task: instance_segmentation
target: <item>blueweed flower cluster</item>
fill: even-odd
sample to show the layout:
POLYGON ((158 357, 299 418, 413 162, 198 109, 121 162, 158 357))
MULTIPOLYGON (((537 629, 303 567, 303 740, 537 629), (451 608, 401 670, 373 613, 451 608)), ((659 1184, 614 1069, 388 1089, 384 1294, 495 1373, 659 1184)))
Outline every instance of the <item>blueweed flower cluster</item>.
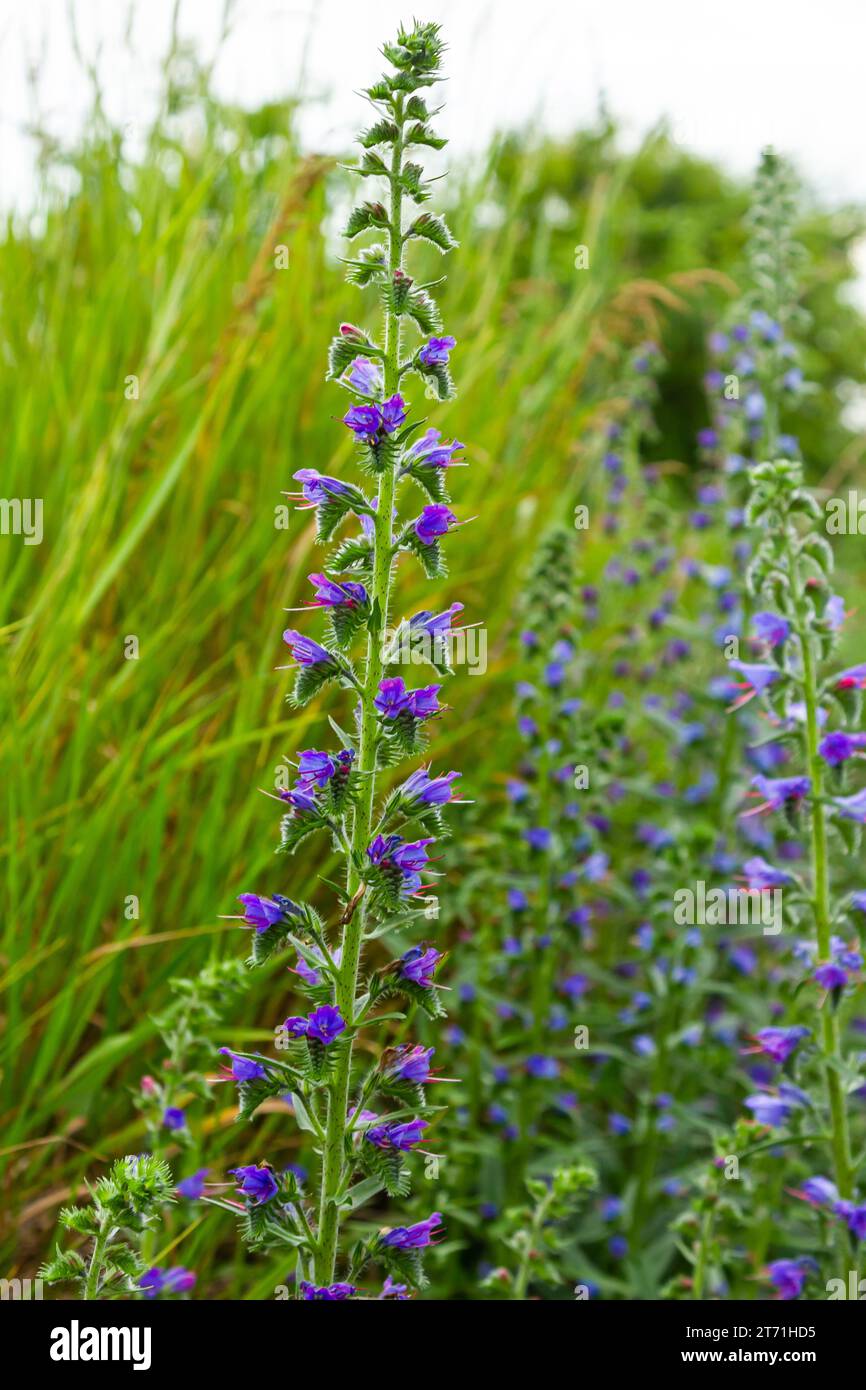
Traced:
POLYGON ((328 376, 348 397, 341 424, 353 440, 357 479, 330 477, 308 467, 295 472, 297 506, 314 513, 319 543, 334 546, 321 571, 311 574, 309 607, 325 616, 325 631, 290 628, 283 634, 295 674, 290 703, 300 708, 331 684, 349 693, 352 716, 347 729, 331 717, 329 746, 298 750, 294 785, 282 788, 281 851, 292 855, 313 834, 327 835, 346 866, 334 919, 327 923, 314 906, 276 893, 241 895, 244 925, 251 933, 253 965, 288 949, 304 1007, 278 1024, 275 1056, 222 1048, 239 1095, 239 1115, 250 1120, 266 1100, 284 1097, 318 1157, 309 1189, 295 1172, 267 1160, 234 1169, 235 1195, 221 1200, 242 1210, 244 1235, 253 1247, 283 1247, 292 1257, 296 1297, 332 1301, 369 1296, 376 1270, 386 1281, 382 1296, 401 1297, 424 1284, 423 1253, 441 1238, 443 1219, 438 1211, 405 1225, 380 1206, 379 1194, 405 1198, 413 1169, 430 1156, 441 1108, 428 1099, 435 1049, 405 1040, 391 1047, 372 1042, 388 1021, 418 1013, 436 1019, 442 1012, 440 974, 444 953, 422 934, 430 913, 436 846, 447 835, 443 810, 459 795, 458 772, 422 762, 432 728, 448 712, 439 695, 448 664, 435 641, 429 644, 433 681, 410 687, 398 670, 404 641, 446 634, 461 606, 410 615, 391 633, 394 572, 401 554, 416 560, 430 579, 446 575, 446 537, 462 523, 450 504, 447 473, 463 450, 409 405, 412 381, 441 402, 454 395, 449 362, 456 340, 443 332, 431 285, 415 279, 405 261, 416 242, 447 253, 455 244, 444 219, 426 207, 432 192, 416 154, 445 145, 434 129, 426 95, 439 84, 442 47, 436 26, 419 24, 383 47, 390 70, 366 92, 376 120, 359 138, 362 159, 353 172, 385 193, 353 208, 344 231, 350 242, 371 231, 377 238, 346 261, 348 282, 373 292, 385 318, 381 335, 349 322, 341 324, 331 345, 328 376), (371 943, 388 952, 380 964, 371 943))
MULTIPOLYGON (((492 834, 486 820, 464 836, 463 882, 454 899, 461 942, 457 1023, 447 1034, 455 1056, 448 1069, 469 1077, 467 1104, 458 1111, 469 1144, 480 1129, 483 1160, 476 1170, 471 1240, 481 1272, 499 1268, 502 1246, 510 1241, 508 1217, 527 1172, 541 1182, 566 1155, 579 1152, 596 1165, 607 1190, 566 1255, 562 1280, 599 1288, 599 1258, 620 1263, 643 1233, 662 1137, 671 1130, 676 1065, 668 1055, 667 1032, 685 1049, 695 1042, 683 1026, 687 993, 699 988, 700 934, 670 939, 671 897, 690 854, 711 844, 712 832, 692 819, 711 798, 715 785, 710 775, 693 776, 686 758, 711 743, 719 716, 709 697, 700 705, 679 678, 691 650, 702 586, 687 555, 678 553, 660 491, 660 470, 641 461, 641 449, 652 436, 653 383, 664 362, 658 348, 642 345, 628 357, 614 400, 626 405, 627 428, 612 414, 590 440, 592 513, 602 513, 605 525, 585 527, 585 505, 573 499, 568 518, 541 541, 517 635, 521 671, 515 689, 519 757, 505 785, 502 819, 492 834), (641 1178, 625 1198, 618 1194, 635 1152, 641 1154, 641 1178), (598 1104, 616 1075, 627 1088, 608 1105, 598 1104), (649 1083, 647 1101, 634 1107, 642 1084, 649 1083), (616 442, 616 468, 608 466, 616 442)), ((550 1265, 537 1265, 537 1277, 550 1279, 550 1265)))
POLYGON ((794 239, 795 184, 785 163, 768 151, 759 170, 748 251, 749 290, 709 342, 714 365, 706 378, 715 417, 697 440, 705 471, 684 525, 671 490, 677 480, 644 455, 652 439, 653 372, 663 388, 664 354, 636 349, 612 396, 631 402, 625 418, 603 421, 587 451, 586 508, 575 497, 578 541, 564 529, 544 542, 526 588, 538 620, 521 619, 517 720, 521 747, 498 826, 473 825, 458 852, 465 879, 453 900, 461 951, 449 1070, 468 1078, 456 1096, 467 1144, 481 1156, 471 1176, 451 1174, 469 1209, 465 1246, 491 1295, 498 1296, 511 1207, 527 1174, 543 1179, 569 1149, 586 1157, 600 1172, 600 1197, 537 1279, 541 1286, 585 1281, 594 1296, 731 1297, 847 1297, 865 1222, 849 1113, 863 1105, 862 1054, 850 1032, 864 1029, 852 1010, 863 967, 859 928, 866 897, 852 869, 866 802, 856 774, 864 745, 861 663, 833 660, 845 637, 846 601, 835 591, 822 511, 804 485, 797 438, 785 431, 807 393, 797 340, 808 320, 798 301, 804 254, 794 239), (482 901, 488 922, 468 940, 482 901), (494 892, 503 903, 499 926, 489 908, 494 892))

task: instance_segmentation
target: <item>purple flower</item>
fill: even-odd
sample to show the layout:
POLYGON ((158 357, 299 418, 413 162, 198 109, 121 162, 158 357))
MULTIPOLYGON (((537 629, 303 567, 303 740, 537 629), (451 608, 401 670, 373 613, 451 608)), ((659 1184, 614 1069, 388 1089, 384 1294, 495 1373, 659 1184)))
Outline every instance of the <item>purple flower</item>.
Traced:
POLYGON ((232 1058, 231 1073, 234 1080, 240 1083, 266 1078, 267 1073, 261 1064, 236 1054, 226 1047, 221 1047, 218 1052, 232 1058))
POLYGON ((559 987, 560 991, 573 1001, 582 998, 589 988, 589 980, 586 975, 579 973, 572 973, 563 980, 559 987))
POLYGON ((168 1129, 174 1131, 178 1131, 184 1129, 186 1125, 186 1120, 184 1111, 177 1107, 168 1107, 164 1112, 162 1119, 163 1126, 168 1129))
POLYGON ((407 708, 407 695, 405 683, 401 677, 385 678, 380 682, 378 692, 374 699, 374 706, 383 718, 394 719, 407 708))
POLYGON ((842 629, 846 616, 844 600, 840 595, 831 595, 825 605, 823 617, 832 631, 837 632, 842 629))
MULTIPOLYGON (((319 971, 310 965, 298 951, 296 958, 295 972, 311 987, 317 987, 321 981, 321 975, 319 971)), ((335 965, 340 966, 343 948, 337 947, 332 950, 332 958, 335 965)), ((319 960, 323 960, 322 953, 318 947, 310 946, 311 953, 319 960)))
POLYGON ((393 834, 386 837, 378 834, 367 848, 367 855, 371 862, 385 872, 396 869, 402 877, 402 892, 413 894, 421 885, 420 870, 426 866, 427 860, 426 846, 435 842, 431 837, 415 842, 404 843, 400 836, 393 834))
POLYGON ((761 694, 779 678, 780 672, 774 665, 749 664, 738 660, 730 660, 729 666, 740 673, 743 677, 745 684, 745 690, 736 701, 737 705, 742 705, 755 696, 761 694))
POLYGON ((405 422, 406 416, 405 404, 400 394, 396 394, 383 403, 382 410, 382 429, 385 434, 393 433, 397 429, 405 422))
POLYGON ((796 366, 789 369, 784 375, 782 379, 782 384, 785 389, 792 392, 799 391, 803 384, 804 376, 801 368, 796 366))
POLYGON ((793 883, 792 875, 769 864, 766 860, 759 856, 754 856, 744 863, 743 869, 747 884, 749 890, 765 890, 772 889, 793 883))
POLYGON ((791 1300, 797 1298, 801 1293, 810 1270, 814 1268, 814 1261, 804 1258, 796 1260, 786 1259, 775 1260, 768 1265, 766 1271, 767 1276, 778 1292, 781 1300, 791 1300))
POLYGON ((380 1234, 380 1244, 385 1247, 400 1250, 410 1250, 426 1248, 433 1243, 433 1237, 440 1233, 442 1217, 440 1213, 434 1212, 426 1220, 407 1227, 399 1227, 387 1230, 380 1234))
POLYGON ((367 592, 362 584, 350 581, 338 582, 330 579, 324 573, 316 573, 308 576, 309 582, 316 586, 316 594, 312 606, 321 607, 354 607, 367 603, 367 592))
POLYGON ((253 1205, 263 1205, 272 1199, 278 1191, 278 1185, 269 1166, 265 1164, 259 1166, 255 1165, 248 1165, 229 1170, 229 1173, 240 1178, 240 1184, 237 1190, 239 1194, 248 1198, 253 1205))
POLYGON ((400 795, 407 801, 425 805, 445 805, 452 799, 454 794, 451 783, 462 774, 453 771, 436 778, 430 778, 427 768, 421 768, 411 775, 400 789, 400 795))
POLYGON ((821 987, 829 991, 842 988, 848 983, 848 973, 844 966, 836 962, 827 962, 818 965, 814 972, 813 978, 821 987))
POLYGON ((832 798, 833 803, 844 818, 866 823, 866 788, 852 795, 832 798))
POLYGON ((384 379, 381 366, 363 357, 357 357, 352 361, 345 377, 346 382, 353 389, 362 394, 369 396, 377 396, 382 388, 384 379))
POLYGON ((297 664, 303 667, 308 667, 321 664, 334 665, 335 661, 330 652, 314 641, 293 630, 289 629, 283 633, 283 639, 291 649, 293 658, 297 664))
POLYGON ((426 948, 416 946, 411 948, 400 958, 399 967, 399 975, 421 988, 431 988, 433 984, 433 975, 438 964, 443 958, 442 954, 431 947, 426 948))
POLYGON ((565 665, 561 662, 551 662, 545 667, 544 676, 546 685, 551 689, 558 689, 564 683, 566 671, 565 665))
POLYGON ((428 858, 426 846, 435 842, 433 838, 428 838, 414 842, 408 842, 401 844, 393 850, 390 856, 391 860, 404 875, 412 877, 427 865, 428 858))
POLYGON ((413 524, 415 532, 422 544, 429 545, 448 532, 449 528, 456 523, 457 519, 454 513, 445 504, 435 503, 424 507, 420 515, 413 524))
POLYGON ((841 1200, 836 1202, 833 1209, 835 1214, 843 1218, 852 1234, 859 1240, 866 1240, 866 1204, 856 1205, 848 1201, 841 1200))
POLYGON ((631 1122, 627 1117, 621 1114, 615 1112, 610 1114, 608 1122, 609 1129, 612 1134, 620 1136, 626 1135, 630 1132, 632 1127, 631 1122))
POLYGON ((509 888, 507 894, 507 901, 509 909, 514 912, 520 912, 524 911, 528 908, 529 904, 527 896, 522 890, 515 888, 509 888))
POLYGON ((819 746, 819 753, 830 766, 834 767, 839 766, 849 759, 859 750, 866 746, 866 734, 862 733, 849 734, 843 731, 835 731, 825 735, 819 746))
POLYGON ((861 663, 839 673, 835 679, 835 689, 866 689, 866 663, 861 663))
POLYGON ((381 1291, 377 1297, 377 1301, 385 1300, 392 1298, 398 1301, 408 1301, 407 1285, 395 1283, 389 1274, 385 1280, 381 1291))
POLYGON ((753 1036, 759 1044, 760 1051, 779 1064, 786 1062, 796 1049, 800 1042, 811 1035, 811 1030, 802 1026, 790 1027, 766 1027, 757 1031, 753 1036))
POLYGON ((541 852, 546 851, 550 846, 552 839, 550 830, 544 827, 532 827, 527 829, 523 833, 523 837, 527 842, 532 850, 541 852))
POLYGON ((442 442, 441 431, 431 427, 407 450, 405 456, 410 462, 410 466, 438 468, 444 469, 457 464, 454 455, 465 446, 455 439, 448 443, 442 442))
POLYGON ((395 1150, 405 1152, 409 1151, 421 1140, 424 1131, 429 1125, 421 1118, 402 1123, 392 1123, 386 1122, 372 1126, 365 1131, 364 1138, 378 1148, 395 1150))
POLYGON ((204 1168, 198 1170, 193 1174, 179 1181, 176 1189, 179 1195, 189 1200, 198 1200, 202 1195, 204 1187, 204 1182, 209 1170, 204 1168))
POLYGON ((745 1098, 744 1104, 753 1112, 754 1117, 758 1123, 771 1127, 777 1127, 786 1123, 793 1109, 793 1100, 781 1095, 776 1096, 762 1092, 745 1098))
POLYGON ((389 859, 392 849, 400 843, 400 837, 396 835, 385 837, 379 834, 374 839, 368 847, 367 854, 373 864, 379 866, 385 863, 389 859))
POLYGON ((425 630, 433 639, 451 631, 453 618, 464 610, 463 603, 455 602, 450 607, 439 614, 434 614, 427 610, 423 610, 413 616, 409 622, 410 629, 414 631, 425 630))
POLYGON ((425 687, 420 687, 407 692, 407 709, 412 717, 419 720, 424 720, 439 712, 438 693, 441 688, 439 684, 432 684, 425 687))
POLYGON ((811 779, 805 776, 777 779, 772 779, 759 775, 752 779, 752 785, 764 799, 762 806, 756 809, 776 811, 789 804, 793 805, 810 793, 811 787, 811 779))
POLYGON ((336 774, 336 765, 330 754, 324 751, 310 749, 301 751, 298 767, 298 786, 308 790, 322 790, 336 774))
POLYGON ((407 691, 402 677, 385 678, 380 682, 378 692, 374 699, 374 706, 383 718, 394 719, 407 712, 412 718, 423 720, 440 711, 437 698, 441 685, 432 685, 407 691))
POLYGON ((258 932, 266 931, 269 927, 283 921, 284 917, 283 909, 277 901, 254 894, 241 894, 238 899, 245 907, 244 921, 247 926, 255 927, 258 932))
POLYGON ((405 404, 400 394, 396 394, 380 405, 352 405, 341 420, 353 432, 358 442, 372 446, 378 443, 382 437, 392 433, 402 425, 406 418, 405 404))
POLYGON ((347 1025, 338 1008, 331 1005, 321 1005, 306 1018, 294 1016, 286 1020, 283 1026, 294 1037, 304 1036, 323 1045, 329 1045, 344 1031, 347 1025))
POLYGON ((450 351, 456 346, 456 338, 449 336, 431 338, 421 349, 418 355, 420 362, 427 366, 447 365, 450 351))
POLYGON ((327 502, 330 496, 346 497, 352 495, 353 489, 339 480, 329 476, 319 474, 317 470, 311 469, 302 469, 294 474, 293 478, 302 483, 302 492, 308 506, 320 506, 327 502))
POLYGON ((140 1277, 138 1284, 147 1298, 154 1298, 160 1294, 175 1294, 189 1292, 196 1284, 196 1274, 180 1266, 163 1270, 157 1267, 150 1268, 140 1277))
POLYGON ((759 639, 774 647, 783 644, 788 638, 790 629, 788 621, 783 617, 770 611, 764 611, 755 615, 753 622, 755 631, 759 639))
POLYGON ((297 816, 302 816, 308 814, 319 814, 319 807, 314 797, 300 783, 296 789, 284 789, 279 792, 279 798, 289 804, 297 816))
POLYGON ((430 1061, 435 1049, 414 1045, 404 1044, 390 1050, 383 1055, 381 1067, 383 1076, 395 1080, 405 1081, 415 1084, 423 1084, 431 1080, 430 1061))
POLYGON ((764 418, 766 410, 766 400, 760 391, 750 391, 746 396, 744 402, 744 412, 747 420, 752 423, 756 423, 764 418))
POLYGON ((352 405, 341 420, 354 434, 357 441, 363 443, 373 445, 378 437, 382 421, 381 411, 379 405, 352 405))
POLYGON ((830 1180, 821 1176, 816 1176, 807 1179, 801 1184, 796 1194, 814 1206, 828 1205, 839 1200, 837 1186, 830 1180))
POLYGON ((527 1074, 537 1079, 554 1080, 558 1078, 560 1069, 558 1061, 554 1058, 538 1054, 528 1056, 525 1063, 527 1074))
POLYGON ((767 343, 779 343, 782 338, 782 326, 763 309, 755 309, 750 316, 750 323, 760 338, 767 343))
POLYGON ((352 1297, 357 1291, 356 1287, 348 1283, 340 1282, 325 1286, 315 1286, 307 1281, 301 1281, 298 1287, 301 1291, 303 1301, 343 1301, 352 1297))

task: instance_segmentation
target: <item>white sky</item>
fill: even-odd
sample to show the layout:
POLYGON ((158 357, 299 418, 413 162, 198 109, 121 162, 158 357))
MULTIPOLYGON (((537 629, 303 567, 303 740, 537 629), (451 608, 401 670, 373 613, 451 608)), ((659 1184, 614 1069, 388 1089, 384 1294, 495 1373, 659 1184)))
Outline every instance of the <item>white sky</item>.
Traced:
MULTIPOLYGON (((250 105, 296 92, 300 78, 317 102, 304 118, 305 137, 318 151, 343 151, 368 112, 353 92, 379 74, 378 45, 414 14, 442 22, 449 47, 447 105, 439 124, 458 150, 481 148, 493 129, 535 117, 553 131, 566 132, 592 118, 601 92, 633 138, 667 115, 682 143, 743 173, 751 169, 763 144, 772 143, 792 156, 822 197, 866 201, 866 75, 866 0, 630 0, 246 0, 234 0, 231 32, 214 70, 220 95, 250 105)), ((72 53, 68 15, 73 12, 84 56, 98 63, 109 111, 133 129, 144 120, 155 99, 159 61, 166 47, 173 0, 0 0, 0 205, 26 205, 30 191, 32 148, 24 132, 33 110, 27 68, 39 67, 39 109, 52 131, 73 133, 88 106, 88 81, 72 53), (123 38, 132 9, 132 53, 123 38)), ((223 0, 180 0, 181 28, 211 57, 221 25, 223 0)))

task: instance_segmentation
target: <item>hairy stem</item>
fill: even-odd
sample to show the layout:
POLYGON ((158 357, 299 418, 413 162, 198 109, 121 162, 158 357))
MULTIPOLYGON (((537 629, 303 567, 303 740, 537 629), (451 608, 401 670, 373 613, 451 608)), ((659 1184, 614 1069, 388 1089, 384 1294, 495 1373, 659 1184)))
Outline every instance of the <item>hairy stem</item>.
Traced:
MULTIPOLYGON (((802 656, 807 770, 811 780, 812 804, 811 824, 812 902, 819 958, 828 961, 831 955, 831 920, 826 821, 825 817, 823 764, 819 752, 818 698, 815 665, 804 608, 803 586, 798 564, 788 547, 794 586, 794 599, 802 656)), ((840 1070, 842 1055, 838 1017, 827 999, 821 1011, 821 1042, 825 1063, 825 1078, 831 1122, 831 1142, 836 1183, 841 1199, 850 1199, 853 1191, 853 1175, 846 1103, 840 1070)), ((838 1247, 840 1256, 847 1262, 849 1256, 847 1235, 840 1222, 838 1247)))
POLYGON ((107 1216, 105 1216, 95 1237, 93 1250, 84 1289, 84 1300, 91 1301, 98 1298, 102 1272, 104 1250, 109 1238, 110 1228, 107 1216))
POLYGON ((543 1225, 552 1197, 552 1191, 541 1200, 534 1211, 524 1250, 521 1255, 520 1263, 513 1286, 512 1299, 516 1301, 525 1299, 529 1283, 530 1267, 535 1244, 543 1225))
MULTIPOLYGON (((371 601, 378 620, 368 634, 365 674, 361 698, 361 724, 358 766, 362 787, 354 818, 347 885, 350 898, 357 890, 361 881, 357 865, 362 862, 371 835, 377 743, 377 717, 373 701, 383 674, 383 634, 387 628, 392 568, 392 517, 396 484, 393 461, 379 475, 377 512, 375 517, 373 575, 371 601)), ((342 1046, 329 1090, 327 1121, 323 1154, 316 1275, 317 1284, 325 1285, 333 1282, 341 1218, 336 1201, 344 1179, 346 1127, 352 1064, 352 1045, 350 1040, 342 1046)), ((347 1023, 353 1023, 361 948, 366 913, 364 901, 345 924, 342 939, 342 957, 336 992, 336 1004, 347 1023)), ((402 111, 394 111, 400 134, 394 143, 390 176, 389 274, 392 281, 402 262, 402 192, 400 180, 402 153, 402 111)), ((385 316, 384 400, 389 398, 399 386, 400 317, 387 309, 385 316)))

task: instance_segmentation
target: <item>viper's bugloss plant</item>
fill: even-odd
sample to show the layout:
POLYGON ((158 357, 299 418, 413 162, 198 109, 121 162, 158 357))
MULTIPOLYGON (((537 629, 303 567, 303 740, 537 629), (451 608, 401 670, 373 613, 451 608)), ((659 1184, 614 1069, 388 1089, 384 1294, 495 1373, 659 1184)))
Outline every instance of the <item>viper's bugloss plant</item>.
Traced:
MULTIPOLYGON (((803 249, 793 235, 798 189, 788 164, 770 150, 764 152, 756 182, 748 255, 749 289, 723 331, 710 336, 715 361, 706 382, 717 402, 713 427, 702 441, 708 456, 721 460, 736 504, 728 513, 729 526, 735 533, 733 574, 725 582, 729 600, 718 637, 735 675, 720 774, 722 814, 730 814, 729 791, 739 792, 736 727, 743 744, 754 807, 740 810, 739 827, 761 851, 742 864, 748 888, 782 893, 785 924, 802 938, 789 953, 785 975, 776 964, 768 973, 789 987, 789 998, 773 1002, 771 1019, 752 1036, 762 1057, 788 1072, 787 1080, 759 1068, 757 1088, 744 1101, 756 1124, 798 1133, 814 1128, 827 1134, 833 1182, 806 1200, 825 1216, 816 1250, 834 1240, 833 1274, 845 1281, 859 1222, 849 1120, 849 1096, 859 1088, 858 1057, 846 1052, 843 1025, 847 1000, 861 964, 855 896, 845 875, 833 891, 833 843, 851 856, 856 845, 860 794, 842 795, 860 752, 859 667, 829 678, 821 675, 840 641, 846 615, 844 599, 832 589, 833 553, 822 529, 823 513, 804 483, 798 440, 784 429, 786 417, 810 388, 804 380, 797 340, 809 323, 799 301, 803 249), (822 1073, 823 1104, 810 1084, 822 1073), (808 868, 797 866, 805 842, 808 868), (744 648, 731 660, 731 639, 744 648)), ((784 1297, 798 1297, 809 1269, 801 1262, 794 1280, 784 1259, 768 1264, 765 1276, 784 1297)))
POLYGON ((57 1247, 55 1256, 42 1267, 39 1276, 49 1283, 72 1283, 83 1300, 110 1299, 134 1296, 154 1297, 161 1293, 183 1293, 194 1287, 195 1275, 179 1266, 170 1269, 148 1268, 139 1248, 143 1233, 158 1226, 167 1205, 176 1199, 171 1172, 164 1159, 148 1154, 127 1156, 114 1162, 108 1174, 94 1184, 89 1205, 63 1208, 59 1221, 66 1230, 85 1238, 83 1250, 57 1247))
MULTIPOLYGON (((864 791, 851 791, 849 780, 861 747, 859 733, 866 666, 828 670, 845 620, 844 600, 832 590, 833 553, 820 529, 823 511, 803 483, 801 464, 785 459, 759 464, 751 470, 750 522, 762 535, 748 572, 749 592, 768 607, 753 620, 764 651, 750 678, 755 697, 763 703, 773 731, 773 742, 788 753, 784 777, 754 776, 753 793, 758 805, 745 814, 763 813, 786 817, 806 835, 810 848, 809 872, 801 879, 768 864, 765 871, 776 884, 790 883, 790 917, 804 938, 795 952, 803 974, 795 1016, 802 1017, 804 1001, 812 995, 812 1026, 764 1029, 763 1048, 783 1062, 814 1033, 827 1101, 821 1110, 826 1126, 835 1187, 822 1200, 838 1217, 836 1276, 846 1279, 850 1250, 846 1226, 860 1239, 847 1095, 860 1084, 858 1063, 844 1053, 841 1020, 845 1015, 846 996, 863 965, 852 894, 833 892, 832 851, 855 855, 866 815, 864 791)), ((746 1101, 758 1119, 774 1128, 786 1125, 796 1109, 816 1102, 797 1089, 780 1086, 774 1094, 753 1096, 746 1101)))
POLYGON ((566 1238, 568 1221, 574 1217, 585 1194, 597 1185, 598 1175, 588 1164, 556 1168, 548 1180, 528 1179, 526 1187, 530 1201, 527 1205, 508 1209, 504 1214, 504 1243, 511 1253, 511 1268, 505 1265, 497 1267, 486 1277, 485 1286, 503 1297, 521 1300, 526 1298, 533 1283, 557 1286, 561 1277, 557 1260, 566 1238))
POLYGON ((389 1000, 436 1018, 443 1012, 438 973, 444 954, 429 940, 398 944, 398 933, 432 919, 426 880, 437 841, 447 833, 442 809, 455 797, 457 772, 418 766, 432 724, 446 713, 438 695, 448 666, 446 635, 461 604, 392 622, 394 574, 401 554, 417 559, 428 578, 444 577, 446 535, 461 523, 449 504, 449 472, 462 448, 409 406, 410 385, 420 383, 429 399, 447 400, 454 393, 448 362, 456 340, 444 332, 430 283, 417 280, 406 259, 418 242, 446 253, 456 244, 443 218, 426 208, 433 189, 416 157, 419 150, 442 148, 428 100, 441 82, 439 26, 417 23, 383 48, 390 70, 365 92, 376 118, 359 138, 362 154, 354 173, 384 190, 350 212, 344 233, 352 242, 370 231, 376 238, 346 260, 349 283, 374 292, 384 317, 380 333, 345 321, 332 341, 327 375, 349 398, 341 423, 354 442, 359 479, 337 478, 306 467, 296 473, 298 506, 315 512, 318 540, 325 546, 343 532, 322 571, 311 575, 310 607, 328 620, 316 637, 291 627, 284 634, 296 671, 291 703, 299 708, 332 683, 351 694, 355 722, 348 731, 330 719, 339 746, 301 750, 294 785, 282 789, 281 849, 292 854, 315 832, 329 836, 346 867, 334 920, 327 925, 314 906, 281 896, 242 895, 246 926, 252 931, 252 962, 258 964, 287 946, 296 953, 296 979, 310 1006, 286 1019, 277 1033, 279 1058, 231 1050, 230 1065, 239 1089, 241 1117, 250 1118, 266 1098, 289 1095, 297 1124, 311 1135, 319 1161, 309 1191, 293 1171, 277 1172, 265 1163, 235 1169, 247 1240, 255 1245, 286 1246, 296 1252, 295 1287, 303 1300, 354 1297, 369 1266, 377 1266, 400 1287, 423 1286, 423 1254, 441 1232, 440 1212, 402 1226, 396 1216, 345 1240, 347 1223, 384 1192, 399 1199, 409 1191, 410 1171, 431 1142, 439 1109, 426 1099, 434 1050, 404 1040, 387 1047, 386 1021, 406 1018, 389 1000), (425 659, 439 680, 413 688, 400 672, 409 651, 413 670, 425 659), (379 938, 392 950, 392 958, 379 966, 368 946, 379 938), (394 771, 409 759, 415 770, 394 771))
POLYGON ((154 1075, 148 1073, 141 1078, 135 1102, 145 1118, 149 1151, 159 1155, 171 1143, 188 1150, 193 1147, 194 1137, 188 1121, 188 1109, 190 1101, 208 1101, 212 1087, 204 1072, 212 1050, 215 1031, 232 999, 243 987, 249 975, 241 961, 230 960, 208 963, 196 976, 172 980, 169 985, 176 997, 172 1005, 155 1017, 154 1022, 160 1034, 166 1053, 154 1075))
POLYGON ((249 975, 240 961, 231 960, 208 963, 196 976, 170 981, 176 1000, 153 1020, 166 1051, 156 1075, 144 1074, 133 1101, 144 1117, 149 1152, 120 1159, 92 1189, 93 1206, 62 1209, 59 1223, 68 1231, 87 1237, 93 1244, 88 1260, 76 1249, 58 1249, 41 1273, 49 1283, 77 1283, 84 1299, 125 1297, 134 1292, 150 1298, 187 1293, 196 1285, 196 1273, 177 1265, 164 1270, 150 1264, 161 1234, 169 1241, 170 1211, 179 1198, 193 1202, 204 1196, 207 1169, 195 1167, 200 1139, 189 1123, 189 1102, 208 1100, 212 1083, 203 1072, 212 1048, 214 1031, 231 998, 243 988, 249 975), (185 1153, 188 1169, 175 1187, 166 1156, 171 1148, 185 1153))

